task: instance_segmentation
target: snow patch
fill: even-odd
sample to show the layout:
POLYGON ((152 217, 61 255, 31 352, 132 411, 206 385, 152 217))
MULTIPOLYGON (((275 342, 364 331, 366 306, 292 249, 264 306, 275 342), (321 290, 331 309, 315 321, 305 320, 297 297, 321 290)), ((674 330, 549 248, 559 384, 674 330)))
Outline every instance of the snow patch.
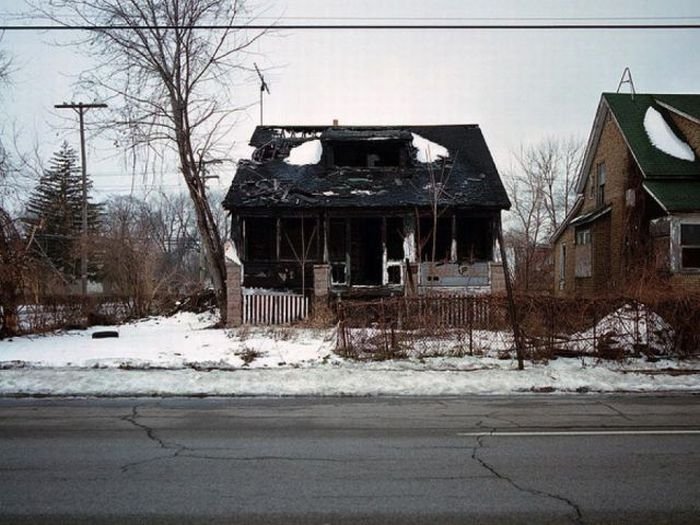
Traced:
POLYGON ((449 158, 449 151, 443 146, 427 139, 417 134, 412 133, 413 140, 412 141, 412 145, 418 150, 417 157, 417 161, 424 163, 434 162, 438 157, 449 158))
POLYGON ((299 166, 312 164, 316 164, 321 160, 322 148, 321 141, 318 139, 314 139, 303 143, 290 149, 289 155, 285 160, 286 163, 299 166))
POLYGON ((237 249, 233 241, 228 240, 225 244, 225 255, 226 259, 242 267, 242 264, 238 254, 237 249))
POLYGON ((695 154, 688 144, 675 135, 675 134, 663 117, 656 109, 649 107, 644 118, 644 127, 649 139, 653 146, 667 154, 680 159, 692 162, 695 160, 695 154))

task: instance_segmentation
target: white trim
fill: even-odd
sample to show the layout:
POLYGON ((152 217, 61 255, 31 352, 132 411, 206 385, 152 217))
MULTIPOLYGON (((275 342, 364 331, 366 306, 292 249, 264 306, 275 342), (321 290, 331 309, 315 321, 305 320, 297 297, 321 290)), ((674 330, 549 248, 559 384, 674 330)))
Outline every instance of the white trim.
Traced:
POLYGON ((668 110, 697 124, 700 124, 700 120, 696 117, 690 115, 667 103, 668 102, 663 102, 654 97, 655 102, 660 106, 668 110))

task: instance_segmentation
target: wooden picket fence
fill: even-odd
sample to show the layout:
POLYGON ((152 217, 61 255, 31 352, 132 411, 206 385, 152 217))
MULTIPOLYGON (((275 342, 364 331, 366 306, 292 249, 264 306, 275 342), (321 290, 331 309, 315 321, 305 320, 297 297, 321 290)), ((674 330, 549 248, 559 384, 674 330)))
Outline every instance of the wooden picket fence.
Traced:
POLYGON ((255 293, 243 295, 243 323, 253 325, 263 325, 288 324, 308 318, 309 312, 309 298, 299 294, 277 294, 255 293))

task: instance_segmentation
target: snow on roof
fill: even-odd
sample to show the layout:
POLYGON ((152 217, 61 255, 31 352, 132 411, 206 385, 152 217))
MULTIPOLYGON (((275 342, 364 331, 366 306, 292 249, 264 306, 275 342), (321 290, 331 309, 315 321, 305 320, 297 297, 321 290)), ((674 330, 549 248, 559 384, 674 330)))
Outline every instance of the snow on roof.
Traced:
POLYGON ((652 107, 648 107, 644 119, 644 127, 649 139, 653 146, 667 154, 680 159, 692 162, 695 160, 695 154, 688 144, 679 138, 672 130, 659 112, 652 107))
POLYGON ((417 159, 420 162, 427 163, 435 161, 438 157, 442 157, 446 158, 449 157, 449 151, 443 146, 433 142, 415 133, 411 133, 413 138, 412 145, 418 150, 417 159))
POLYGON ((290 149, 289 157, 285 159, 286 163, 298 166, 312 164, 316 164, 321 160, 322 149, 321 142, 318 138, 313 140, 310 140, 290 149))

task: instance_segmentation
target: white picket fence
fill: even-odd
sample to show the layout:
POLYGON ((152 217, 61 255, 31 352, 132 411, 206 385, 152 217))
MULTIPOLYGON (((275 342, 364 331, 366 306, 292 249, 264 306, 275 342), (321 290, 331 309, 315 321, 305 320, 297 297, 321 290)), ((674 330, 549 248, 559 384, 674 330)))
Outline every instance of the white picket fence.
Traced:
POLYGON ((309 315, 309 299, 303 295, 297 294, 279 294, 254 293, 243 295, 243 324, 260 325, 287 324, 304 319, 309 315))

